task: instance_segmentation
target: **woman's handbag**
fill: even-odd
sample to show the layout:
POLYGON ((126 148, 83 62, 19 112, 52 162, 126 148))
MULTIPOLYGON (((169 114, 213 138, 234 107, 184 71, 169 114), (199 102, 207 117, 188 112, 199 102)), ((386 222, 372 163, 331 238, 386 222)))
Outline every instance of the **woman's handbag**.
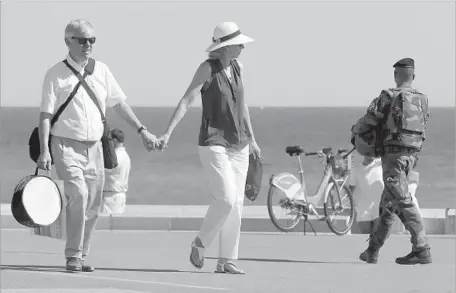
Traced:
POLYGON ((258 157, 255 158, 253 154, 249 154, 249 165, 246 182, 245 189, 245 196, 251 201, 255 201, 260 191, 261 187, 263 171, 263 166, 262 159, 258 157))

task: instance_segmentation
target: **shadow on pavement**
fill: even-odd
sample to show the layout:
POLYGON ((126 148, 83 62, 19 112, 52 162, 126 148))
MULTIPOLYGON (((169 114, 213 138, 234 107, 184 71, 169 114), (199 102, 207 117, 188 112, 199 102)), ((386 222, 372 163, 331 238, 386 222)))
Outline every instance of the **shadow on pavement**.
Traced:
MULTIPOLYGON (((297 263, 318 264, 363 264, 362 262, 358 261, 335 261, 337 262, 329 261, 323 261, 303 260, 299 260, 279 259, 259 258, 240 258, 237 260, 242 261, 262 262, 283 263, 297 263)), ((213 257, 205 257, 208 259, 217 259, 219 258, 213 257)))
MULTIPOLYGON (((66 271, 64 266, 57 266, 35 265, 1 265, 0 269, 3 270, 27 271, 55 272, 68 273, 74 273, 66 271)), ((110 268, 96 267, 96 271, 123 271, 138 272, 161 273, 209 273, 211 272, 191 271, 180 270, 170 269, 143 269, 121 268, 110 268)))

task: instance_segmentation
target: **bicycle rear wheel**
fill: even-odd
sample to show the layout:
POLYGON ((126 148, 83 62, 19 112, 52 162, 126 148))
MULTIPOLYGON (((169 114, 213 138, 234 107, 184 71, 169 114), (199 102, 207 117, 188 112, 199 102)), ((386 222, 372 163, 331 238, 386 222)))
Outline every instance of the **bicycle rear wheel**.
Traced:
POLYGON ((285 193, 274 185, 270 185, 268 193, 268 198, 267 202, 268 212, 271 220, 275 227, 284 232, 289 232, 293 230, 299 222, 302 216, 302 212, 299 212, 299 207, 293 201, 286 197, 285 193))
POLYGON ((328 189, 328 193, 325 197, 324 208, 324 212, 326 219, 328 225, 331 231, 337 235, 341 236, 347 234, 350 230, 353 224, 354 219, 355 215, 355 208, 352 193, 350 189, 345 184, 340 191, 340 201, 339 199, 337 190, 337 186, 333 181, 328 189))

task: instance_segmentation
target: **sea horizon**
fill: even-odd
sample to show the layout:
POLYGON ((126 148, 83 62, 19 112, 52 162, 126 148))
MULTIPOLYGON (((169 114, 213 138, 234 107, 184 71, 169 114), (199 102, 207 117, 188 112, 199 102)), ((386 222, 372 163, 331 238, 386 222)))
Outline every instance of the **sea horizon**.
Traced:
MULTIPOLYGON (((125 145, 132 161, 132 167, 126 204, 179 205, 208 205, 212 197, 198 157, 197 139, 201 120, 201 107, 191 107, 181 122, 175 129, 165 152, 147 152, 135 130, 109 108, 106 114, 110 127, 123 129, 125 133, 125 145)), ((287 145, 301 145, 309 152, 318 150, 324 147, 341 148, 351 148, 349 137, 351 126, 366 112, 367 107, 285 107, 250 107, 253 128, 264 158, 264 170, 262 188, 257 201, 252 205, 266 205, 269 177, 280 172, 296 172, 296 158, 288 156, 284 150, 287 145)), ((416 196, 422 208, 456 208, 455 151, 455 112, 451 107, 430 108, 431 116, 429 122, 427 136, 416 170, 421 176, 416 196)), ((3 159, 0 169, 1 178, 0 195, 0 202, 5 203, 10 202, 14 188, 21 178, 34 172, 35 166, 28 155, 28 139, 33 128, 37 126, 39 114, 38 107, 0 107, 1 123, 0 155, 3 159)), ((140 120, 154 135, 160 135, 166 128, 174 108, 170 106, 132 107, 140 120)), ((316 158, 303 158, 305 173, 310 192, 314 192, 322 177, 322 162, 316 158)))

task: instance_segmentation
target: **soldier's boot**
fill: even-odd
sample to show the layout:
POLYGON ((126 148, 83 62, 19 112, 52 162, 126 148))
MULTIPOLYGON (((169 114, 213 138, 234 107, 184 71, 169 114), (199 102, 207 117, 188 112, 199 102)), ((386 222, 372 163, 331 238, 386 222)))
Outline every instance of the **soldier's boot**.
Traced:
POLYGON ((379 249, 376 249, 370 246, 364 251, 364 252, 360 254, 359 259, 366 262, 366 263, 375 264, 379 261, 378 260, 379 249))
POLYGON ((420 251, 413 251, 407 255, 403 257, 400 257, 396 259, 396 263, 402 265, 407 265, 424 264, 428 264, 432 263, 432 260, 430 252, 430 248, 427 248, 420 251))

